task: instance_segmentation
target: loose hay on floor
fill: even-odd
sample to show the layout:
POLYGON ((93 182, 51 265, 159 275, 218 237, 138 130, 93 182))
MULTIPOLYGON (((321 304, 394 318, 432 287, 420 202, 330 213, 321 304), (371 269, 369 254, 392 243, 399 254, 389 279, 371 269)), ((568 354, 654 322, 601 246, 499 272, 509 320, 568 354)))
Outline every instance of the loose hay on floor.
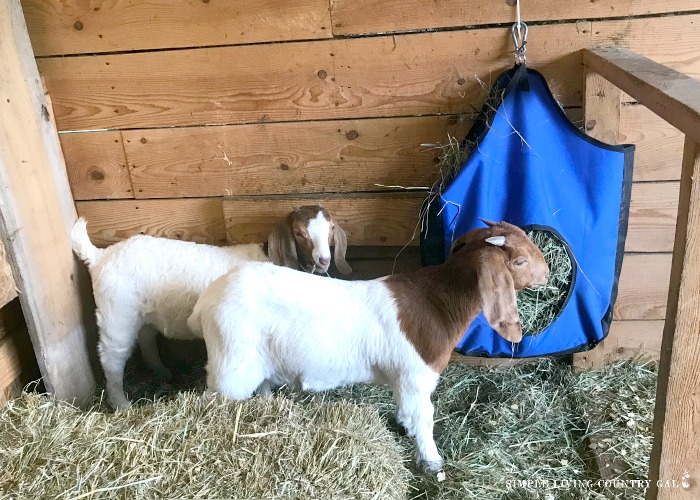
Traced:
POLYGON ((179 394, 173 401, 142 405, 125 413, 82 412, 65 404, 56 404, 45 396, 25 395, 0 412, 0 471, 0 496, 75 498, 101 489, 115 488, 88 497, 207 497, 370 498, 379 491, 377 498, 513 500, 522 499, 563 500, 644 499, 642 487, 601 483, 590 458, 591 453, 611 452, 631 467, 619 475, 627 479, 643 479, 647 475, 657 367, 653 364, 618 363, 601 372, 574 374, 569 366, 547 358, 507 369, 482 369, 453 362, 445 371, 434 395, 437 446, 445 456, 447 480, 443 482, 415 470, 413 441, 399 432, 391 392, 384 386, 357 385, 314 395, 287 389, 279 391, 278 398, 268 401, 256 399, 243 403, 203 400, 191 393, 179 394), (589 436, 605 437, 603 450, 586 450, 589 436), (242 408, 236 431, 236 409, 242 408))
POLYGON ((149 498, 406 498, 407 479, 400 448, 374 408, 357 406, 345 401, 326 403, 313 400, 302 406, 282 397, 265 400, 257 398, 241 403, 184 392, 174 399, 136 407, 124 412, 106 413, 97 408, 86 412, 42 395, 25 394, 0 411, 0 498, 99 498, 116 497, 149 498))

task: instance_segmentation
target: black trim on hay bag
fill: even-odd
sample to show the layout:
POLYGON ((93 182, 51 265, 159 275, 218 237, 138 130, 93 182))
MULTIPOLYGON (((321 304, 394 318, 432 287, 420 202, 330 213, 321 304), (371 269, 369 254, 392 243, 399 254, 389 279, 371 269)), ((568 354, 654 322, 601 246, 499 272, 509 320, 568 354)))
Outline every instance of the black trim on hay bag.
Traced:
POLYGON ((569 353, 590 349, 601 341, 609 331, 621 267, 629 213, 634 145, 612 146, 587 136, 570 122, 553 96, 541 74, 521 64, 500 75, 493 88, 489 90, 481 115, 463 141, 462 147, 470 153, 461 168, 444 179, 442 192, 431 194, 424 207, 427 219, 423 225, 421 236, 421 254, 424 266, 443 262, 454 239, 481 225, 478 219, 503 220, 522 227, 539 227, 552 231, 569 247, 575 264, 570 293, 551 324, 540 332, 526 336, 517 346, 507 342, 492 329, 481 314, 475 319, 456 349, 463 354, 497 357, 525 357, 569 353))

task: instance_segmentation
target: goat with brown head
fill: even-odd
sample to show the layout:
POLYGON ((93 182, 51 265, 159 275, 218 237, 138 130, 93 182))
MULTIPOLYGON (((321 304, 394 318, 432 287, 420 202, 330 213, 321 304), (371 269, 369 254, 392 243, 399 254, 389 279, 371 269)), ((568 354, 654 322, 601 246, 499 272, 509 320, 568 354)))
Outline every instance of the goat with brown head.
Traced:
POLYGON ((286 218, 275 227, 268 238, 268 254, 274 264, 320 274, 328 272, 331 260, 330 246, 334 246, 334 257, 337 269, 344 274, 349 274, 352 270, 345 260, 347 245, 347 240, 345 232, 333 219, 328 211, 319 205, 298 207, 288 214, 286 218))

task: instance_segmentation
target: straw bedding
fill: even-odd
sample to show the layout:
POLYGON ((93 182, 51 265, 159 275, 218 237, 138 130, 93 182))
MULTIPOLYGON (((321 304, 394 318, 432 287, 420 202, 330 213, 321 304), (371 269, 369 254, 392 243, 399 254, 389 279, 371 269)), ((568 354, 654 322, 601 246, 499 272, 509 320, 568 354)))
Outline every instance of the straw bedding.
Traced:
MULTIPOLYGON (((552 360, 540 360, 504 370, 485 370, 454 363, 446 370, 433 398, 436 410, 436 440, 446 459, 447 480, 443 482, 414 470, 412 440, 401 434, 395 421, 395 407, 388 388, 360 385, 314 395, 284 388, 271 400, 253 399, 243 403, 204 398, 193 392, 143 402, 127 412, 110 414, 100 405, 87 413, 40 395, 25 395, 0 411, 0 497, 111 498, 136 497, 332 498, 529 499, 615 499, 644 498, 640 487, 595 483, 599 477, 590 460, 595 453, 611 452, 630 466, 619 475, 628 479, 645 479, 650 448, 656 376, 655 364, 618 363, 601 373, 573 374, 570 367, 552 360), (589 450, 587 436, 602 437, 604 449, 589 450), (535 478, 539 483, 522 483, 535 478)), ((162 386, 153 386, 153 393, 163 392, 162 386)))

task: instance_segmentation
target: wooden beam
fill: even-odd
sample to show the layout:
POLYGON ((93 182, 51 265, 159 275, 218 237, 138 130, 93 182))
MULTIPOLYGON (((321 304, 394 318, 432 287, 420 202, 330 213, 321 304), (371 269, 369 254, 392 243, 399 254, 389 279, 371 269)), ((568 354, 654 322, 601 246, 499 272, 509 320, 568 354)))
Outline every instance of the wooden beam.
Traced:
POLYGON ((20 299, 38 362, 48 390, 61 399, 85 398, 92 394, 95 382, 89 354, 87 333, 83 325, 81 297, 77 278, 77 265, 70 248, 69 233, 76 216, 55 127, 51 120, 50 107, 41 84, 19 0, 0 0, 0 62, 2 69, 0 84, 0 232, 3 237, 20 293, 20 299))
POLYGON ((583 63, 590 70, 600 75, 644 105, 669 123, 694 140, 700 143, 700 82, 692 78, 653 61, 622 47, 603 47, 583 51, 583 63))
POLYGON ((618 144, 621 116, 621 99, 622 91, 617 87, 595 72, 585 69, 584 74, 584 127, 587 134, 599 140, 609 144, 618 144))
MULTIPOLYGON (((654 425, 654 438, 651 456, 649 477, 651 484, 646 499, 694 499, 700 497, 700 379, 700 309, 699 305, 700 291, 700 145, 690 137, 686 137, 684 152, 676 234, 658 380, 654 425), (681 487, 667 487, 666 481, 676 481, 681 487), (657 481, 661 481, 661 487, 657 487, 657 481), (684 484, 683 477, 688 474, 684 484)), ((696 129, 700 129, 700 121, 696 121, 696 129)))

